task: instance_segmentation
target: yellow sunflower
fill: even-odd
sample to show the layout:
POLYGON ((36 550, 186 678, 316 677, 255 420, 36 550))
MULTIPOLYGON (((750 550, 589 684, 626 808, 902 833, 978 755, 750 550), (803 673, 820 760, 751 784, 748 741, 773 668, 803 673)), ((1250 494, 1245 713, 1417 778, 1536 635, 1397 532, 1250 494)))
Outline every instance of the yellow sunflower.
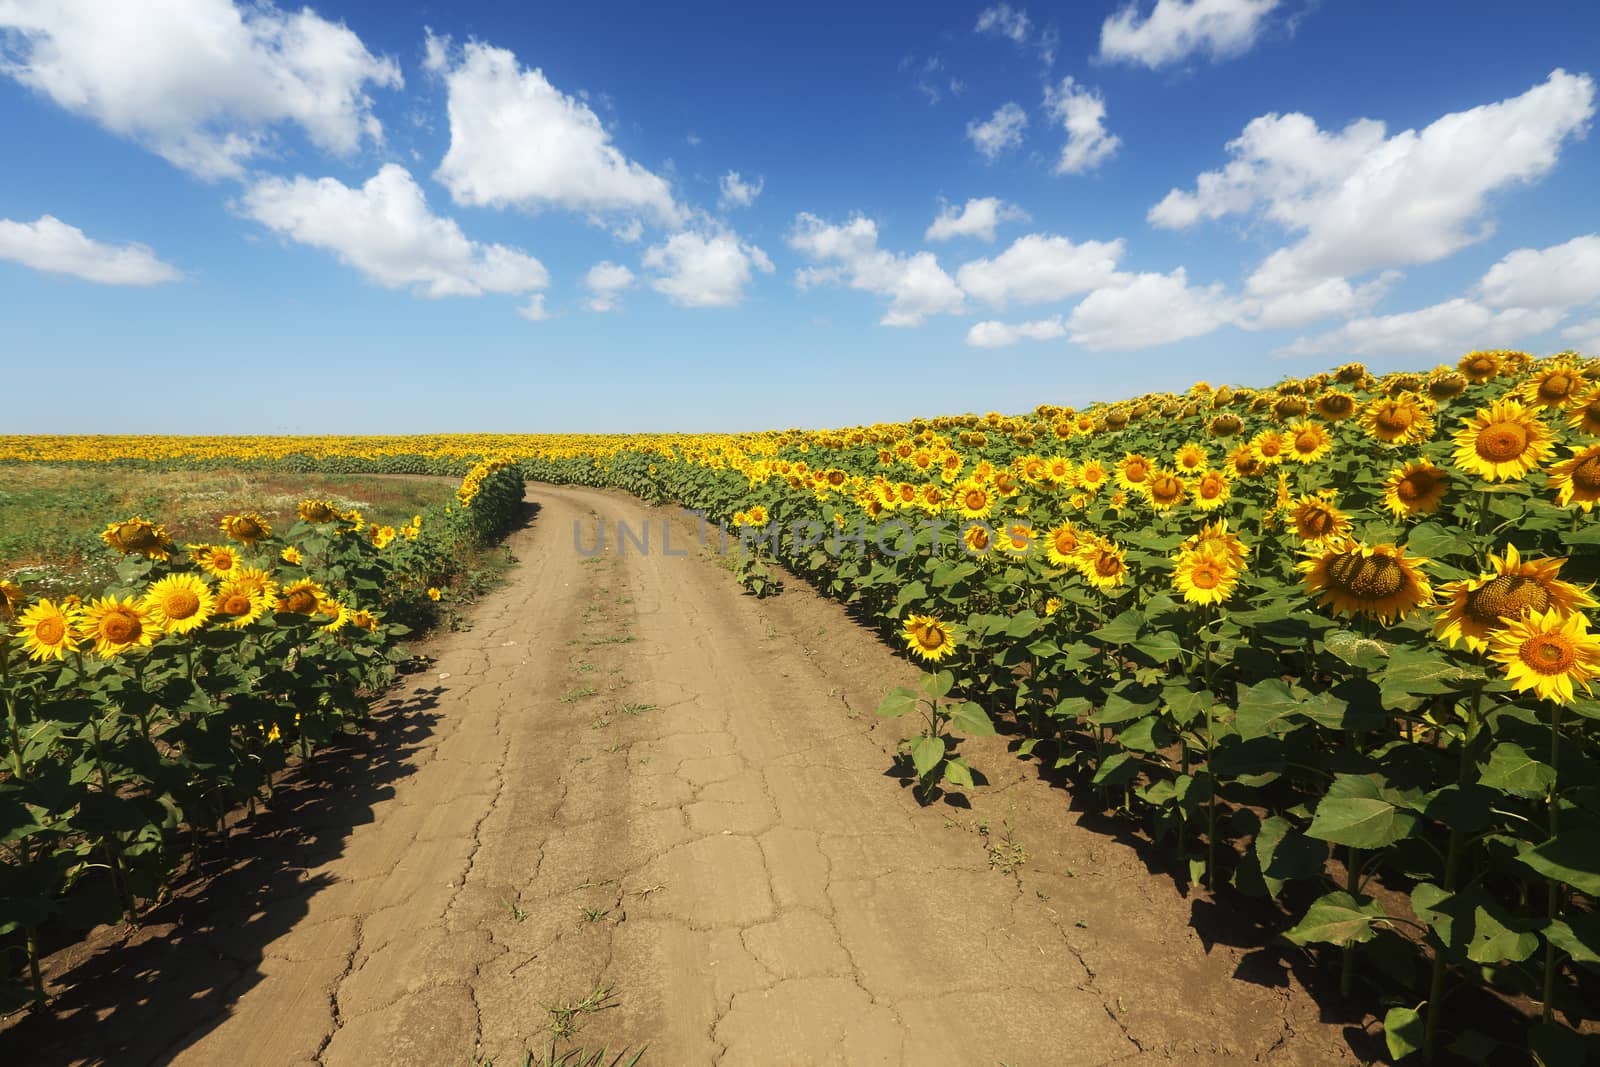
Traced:
POLYGON ((1434 423, 1427 403, 1415 394, 1406 392, 1390 397, 1376 398, 1363 406, 1358 417, 1359 424, 1368 435, 1385 443, 1403 445, 1428 440, 1434 434, 1434 423))
POLYGON ((1384 507, 1398 518, 1434 513, 1438 510, 1448 489, 1450 473, 1425 460, 1418 460, 1394 469, 1384 483, 1384 507))
POLYGON ((166 561, 176 547, 169 538, 163 525, 151 523, 138 516, 109 524, 99 536, 103 542, 126 555, 138 553, 151 559, 166 561))
POLYGON ((1185 552, 1178 556, 1174 572, 1173 585, 1183 596, 1186 602, 1202 605, 1221 604, 1229 599, 1237 588, 1238 575, 1221 557, 1205 552, 1185 552))
POLYGON ((994 500, 993 494, 986 486, 970 479, 956 486, 953 491, 953 500, 957 510, 965 519, 979 519, 987 517, 991 512, 994 500))
POLYGON ((1352 362, 1340 366, 1334 373, 1334 378, 1342 384, 1359 385, 1366 383, 1368 376, 1367 368, 1361 362, 1352 362))
POLYGON ((1586 448, 1571 448, 1571 457, 1552 466, 1549 471, 1548 486, 1555 491, 1557 503, 1562 507, 1575 506, 1587 513, 1600 501, 1600 445, 1593 445, 1586 448))
POLYGON ((905 620, 902 635, 911 653, 926 661, 937 662, 947 657, 954 651, 956 644, 955 628, 931 615, 911 615, 905 620))
POLYGON ((1600 606, 1585 588, 1558 579, 1566 558, 1523 560, 1514 545, 1508 545, 1504 556, 1488 556, 1492 572, 1441 586, 1439 594, 1447 600, 1433 630, 1437 638, 1452 646, 1463 641, 1470 651, 1484 651, 1494 631, 1500 629, 1507 619, 1519 618, 1528 611, 1570 613, 1576 610, 1600 606))
POLYGON ((1429 377, 1426 386, 1427 396, 1436 401, 1446 401, 1459 395, 1467 389, 1468 382, 1465 376, 1446 367, 1437 368, 1429 377))
POLYGON ((297 508, 297 513, 302 520, 314 524, 322 524, 332 522, 340 517, 340 511, 330 501, 318 499, 309 499, 301 502, 297 508))
POLYGON ((970 554, 976 556, 985 556, 994 548, 993 530, 981 522, 974 522, 967 525, 962 531, 962 540, 966 550, 970 554))
POLYGON ((1143 490, 1154 468, 1153 463, 1145 456, 1135 453, 1128 453, 1115 466, 1115 478, 1117 486, 1125 490, 1143 490))
POLYGON ((326 595, 319 583, 309 579, 300 579, 282 588, 275 607, 278 612, 306 615, 314 614, 326 595))
POLYGON ((1457 368, 1469 381, 1475 384, 1481 384, 1494 378, 1501 373, 1502 367, 1501 354, 1493 351, 1476 351, 1468 354, 1458 361, 1457 368))
POLYGON ((1052 616, 1057 613, 1064 603, 1061 598, 1052 596, 1047 599, 1044 605, 1044 613, 1046 617, 1052 616))
POLYGON ((1317 548, 1346 538, 1351 530, 1351 522, 1347 515, 1336 507, 1328 496, 1322 494, 1307 495, 1292 501, 1287 509, 1295 533, 1304 547, 1317 548))
POLYGON ((148 588, 141 602, 142 606, 154 623, 167 633, 188 633, 203 625, 214 611, 215 599, 206 583, 192 574, 174 574, 160 579, 148 588))
POLYGON ((371 527, 370 540, 374 547, 380 550, 387 548, 399 536, 394 526, 383 525, 371 527))
POLYGON ((270 597, 253 583, 237 580, 229 580, 220 585, 215 598, 215 617, 221 625, 230 628, 242 628, 260 619, 270 604, 270 597))
POLYGON ((427 587, 426 594, 431 601, 437 602, 441 600, 442 594, 440 589, 436 587, 427 587))
POLYGON ((1023 522, 1014 522, 1005 525, 997 532, 996 545, 1003 552, 1018 556, 1026 555, 1032 549, 1035 539, 1035 534, 1031 526, 1023 522))
POLYGON ((1073 483, 1076 473, 1073 463, 1064 457, 1054 456, 1047 461, 1047 478, 1053 487, 1069 486, 1073 483))
POLYGON ((1191 554, 1206 553, 1218 556, 1232 569, 1242 569, 1249 550, 1236 533, 1230 532, 1228 519, 1222 518, 1202 526, 1200 532, 1187 538, 1180 547, 1181 551, 1191 554))
POLYGON ((1588 389, 1589 384, 1581 370, 1568 360, 1556 360, 1535 371, 1516 388, 1515 392, 1527 405, 1548 408, 1557 408, 1566 406, 1588 389))
POLYGON ((350 625, 368 632, 374 632, 379 622, 376 616, 365 610, 356 610, 349 613, 348 621, 350 625))
POLYGON ((1330 544, 1312 552, 1297 566, 1309 595, 1318 596, 1318 607, 1331 607, 1336 615, 1373 617, 1384 623, 1401 618, 1434 601, 1434 593, 1422 569, 1427 560, 1420 557, 1407 557, 1403 547, 1392 544, 1368 546, 1352 540, 1330 544))
POLYGON ((1081 549, 1076 561, 1079 572, 1090 584, 1103 591, 1109 591, 1124 584, 1127 574, 1123 549, 1106 539, 1096 538, 1081 549))
POLYGON ((1550 457, 1554 449, 1551 431, 1538 414, 1514 400, 1501 398, 1487 408, 1480 408, 1473 417, 1463 420, 1462 428, 1454 434, 1455 449, 1453 457, 1456 466, 1490 481, 1521 479, 1550 457))
POLYGON ((1285 432, 1289 442, 1288 457, 1301 464, 1311 464, 1323 458, 1331 449, 1332 440, 1327 430, 1317 423, 1303 421, 1288 426, 1285 432))
POLYGON ((1191 499, 1197 509, 1207 512, 1215 510, 1225 505, 1231 497, 1230 481, 1222 471, 1208 471, 1195 480, 1191 489, 1191 499))
POLYGON ((78 647, 76 632, 81 618, 81 611, 57 604, 48 599, 41 599, 38 603, 23 611, 18 619, 17 632, 23 639, 23 646, 34 661, 59 660, 68 652, 76 651, 78 647))
POLYGON ((1203 447, 1194 443, 1186 443, 1178 448, 1173 456, 1178 472, 1185 476, 1193 476, 1204 472, 1208 466, 1208 457, 1203 447))
POLYGON ((1268 465, 1261 461, 1250 444, 1242 444, 1228 454, 1226 465, 1238 476, 1246 478, 1258 477, 1267 471, 1268 465))
POLYGON ((320 631, 329 633, 336 632, 343 628, 349 620, 349 611, 343 603, 335 599, 325 598, 316 606, 315 615, 320 618, 326 618, 328 621, 318 627, 320 631))
POLYGON ((132 649, 149 647, 159 632, 159 625, 140 604, 131 597, 120 599, 113 596, 95 599, 84 611, 78 622, 78 637, 93 642, 96 653, 108 659, 132 649))
POLYGON ((1085 462, 1078 472, 1077 483, 1084 490, 1092 494, 1098 491, 1105 483, 1109 476, 1105 466, 1098 460, 1091 459, 1085 462))
POLYGON ((192 560, 205 571, 220 580, 234 577, 244 565, 237 551, 230 546, 222 545, 189 545, 192 560))
POLYGON ((281 551, 280 557, 283 562, 293 565, 301 565, 303 562, 303 557, 299 550, 293 546, 288 546, 281 551))
POLYGON ((1250 442, 1251 452, 1263 466, 1274 466, 1284 461, 1289 445, 1285 436, 1280 430, 1270 429, 1261 431, 1250 442))
POLYGON ((1079 532, 1073 522, 1067 521, 1053 528, 1047 533, 1045 541, 1047 559, 1052 565, 1060 567, 1072 566, 1080 546, 1079 532))
POLYGON ((0 580, 0 619, 8 620, 14 618, 19 608, 25 603, 26 597, 22 587, 15 582, 8 580, 0 580))
POLYGON ((1523 618, 1510 621, 1490 642, 1490 657, 1502 666, 1515 692, 1532 691, 1540 698, 1570 703, 1575 699, 1574 682, 1591 692, 1589 682, 1600 670, 1600 637, 1589 633, 1588 618, 1579 612, 1568 615, 1553 610, 1545 612, 1530 612, 1523 618))
POLYGON ((224 516, 220 522, 220 529, 225 535, 248 545, 253 545, 272 536, 271 525, 257 513, 250 512, 224 516))
POLYGON ((1145 496, 1155 510, 1160 511, 1169 510, 1182 501, 1188 492, 1188 487, 1180 476, 1170 471, 1154 470, 1146 483, 1145 496))

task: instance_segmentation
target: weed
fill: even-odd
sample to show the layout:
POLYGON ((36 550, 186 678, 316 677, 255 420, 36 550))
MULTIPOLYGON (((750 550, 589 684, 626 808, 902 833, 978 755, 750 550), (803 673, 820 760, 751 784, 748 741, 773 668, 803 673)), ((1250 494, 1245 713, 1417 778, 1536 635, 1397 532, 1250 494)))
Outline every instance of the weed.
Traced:
POLYGON ((606 1008, 615 1006, 615 993, 609 985, 599 983, 582 999, 556 1005, 544 1005, 549 1017, 548 1027, 553 1042, 569 1040, 576 1032, 582 1016, 596 1013, 606 1008))
POLYGON ((630 702, 622 705, 620 709, 621 713, 625 715, 634 716, 657 709, 658 705, 651 703, 640 703, 630 702))
POLYGON ((608 717, 600 716, 595 719, 591 724, 591 729, 603 729, 607 728, 611 725, 611 721, 608 717))
POLYGON ((586 923, 591 924, 601 922, 611 914, 612 909, 608 907, 584 907, 580 910, 582 916, 578 924, 580 928, 586 923))
POLYGON ((562 703, 571 703, 583 698, 595 695, 599 692, 597 689, 591 686, 585 686, 572 689, 560 695, 559 700, 562 703))
POLYGON ((502 901, 507 907, 514 921, 521 923, 527 918, 527 911, 517 904, 503 897, 502 901))
POLYGON ((1008 875, 1014 875, 1026 863, 1027 855, 1025 846, 1015 838, 1013 830, 1006 823, 1004 831, 998 841, 990 840, 990 829, 987 820, 980 824, 979 833, 985 838, 987 845, 986 849, 990 867, 1008 875))

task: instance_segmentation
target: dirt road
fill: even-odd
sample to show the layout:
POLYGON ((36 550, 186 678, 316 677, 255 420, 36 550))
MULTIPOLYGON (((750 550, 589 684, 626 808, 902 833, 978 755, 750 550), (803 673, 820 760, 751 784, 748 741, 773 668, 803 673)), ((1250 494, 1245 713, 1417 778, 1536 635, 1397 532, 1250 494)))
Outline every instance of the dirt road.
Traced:
POLYGON ((435 667, 406 688, 373 739, 317 762, 256 819, 231 868, 127 938, 91 940, 51 961, 60 1019, 11 1026, 0 1049, 10 1061, 217 1064, 514 1064, 558 1030, 588 1049, 648 1046, 644 1067, 710 1064, 1070 1065, 1251 1062, 1322 1065, 1354 1061, 1345 1035, 1302 990, 1290 963, 1147 867, 1137 847, 1107 834, 997 739, 964 747, 991 784, 973 791, 973 808, 922 807, 887 769, 898 726, 873 715, 883 691, 918 672, 797 582, 775 599, 755 601, 696 539, 693 520, 610 493, 531 485, 539 514, 512 542, 521 563, 507 584, 472 611, 471 628, 434 641, 435 667), (574 522, 591 548, 596 517, 653 532, 650 556, 614 544, 591 559, 574 550, 574 522), (683 557, 661 554, 660 531, 668 521, 683 557))

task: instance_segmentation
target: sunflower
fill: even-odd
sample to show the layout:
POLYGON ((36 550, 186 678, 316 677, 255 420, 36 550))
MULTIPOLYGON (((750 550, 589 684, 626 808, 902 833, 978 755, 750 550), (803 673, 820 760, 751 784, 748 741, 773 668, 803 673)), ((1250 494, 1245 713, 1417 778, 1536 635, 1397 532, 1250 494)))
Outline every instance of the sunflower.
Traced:
POLYGON ((1435 595, 1420 565, 1429 561, 1420 557, 1406 557, 1404 548, 1393 544, 1369 546, 1353 541, 1343 541, 1325 545, 1309 553, 1307 558, 1297 565, 1309 595, 1318 596, 1318 607, 1332 607, 1336 615, 1361 615, 1375 618, 1384 623, 1403 618, 1418 608, 1432 603, 1435 595))
POLYGON ((1259 459, 1251 445, 1242 443, 1227 456, 1226 465, 1238 476, 1249 478, 1257 477, 1266 472, 1268 466, 1259 459))
POLYGON ((1491 481, 1521 479, 1553 454, 1552 432, 1539 416, 1514 400, 1502 398, 1487 408, 1480 408, 1472 418, 1466 419, 1454 436, 1456 446, 1453 458, 1456 466, 1491 481))
POLYGON ((1054 456, 1047 461, 1047 479, 1054 488, 1072 484, 1075 476, 1075 471, 1073 463, 1064 457, 1054 456))
POLYGON ((1186 476, 1197 475, 1205 471, 1208 466, 1208 457, 1203 447, 1194 443, 1186 443, 1177 449, 1174 456, 1176 466, 1179 473, 1186 476))
POLYGON ((993 495, 987 487, 973 480, 967 480, 954 488, 952 500, 962 517, 968 519, 982 519, 990 514, 994 500, 993 495))
POLYGON ((96 653, 108 659, 131 649, 149 647, 159 632, 159 625, 140 604, 130 597, 120 600, 114 596, 98 598, 86 608, 78 622, 78 637, 93 641, 96 653))
POLYGON ((176 546, 171 542, 163 525, 151 523, 138 516, 108 525, 99 537, 103 542, 126 555, 140 554, 154 560, 167 561, 176 546))
POLYGON ((350 625, 368 632, 374 632, 379 622, 376 616, 365 610, 356 610, 349 613, 348 620, 350 625))
POLYGON ((1250 449, 1255 458, 1264 466, 1270 467, 1282 462, 1286 457, 1288 442, 1283 432, 1273 429, 1260 431, 1250 442, 1250 449))
POLYGON ((214 611, 215 599, 206 582, 191 574, 174 574, 160 579, 149 587, 140 603, 154 623, 167 633, 187 633, 203 625, 214 611))
POLYGON ((1351 529, 1350 518, 1332 503, 1331 494, 1325 493, 1304 495, 1290 502, 1287 509, 1294 532, 1304 547, 1317 548, 1347 537, 1351 529))
POLYGON ((1523 618, 1510 621, 1490 642, 1490 657, 1502 666, 1515 691, 1532 691, 1540 698, 1570 703, 1575 699, 1574 681, 1590 692, 1589 680, 1600 672, 1600 637, 1589 633, 1588 618, 1580 613, 1565 615, 1553 610, 1545 612, 1530 612, 1523 618))
POLYGON ((1050 564, 1060 567, 1072 566, 1081 545, 1078 528, 1071 522, 1067 521, 1051 529, 1047 534, 1045 540, 1046 555, 1050 564))
POLYGON ((1302 421, 1289 426, 1285 432, 1289 442, 1288 457, 1301 464, 1310 464, 1323 458, 1331 449, 1332 440, 1327 430, 1318 424, 1302 421))
POLYGON ((442 593, 439 588, 429 586, 426 591, 426 594, 431 601, 437 602, 441 600, 442 593))
POLYGON ((1435 625, 1434 636, 1452 646, 1463 641, 1470 651, 1484 651, 1494 632, 1502 627, 1505 620, 1519 618, 1528 611, 1568 613, 1600 605, 1584 588, 1557 578, 1566 558, 1522 560, 1515 546, 1509 544, 1503 557, 1489 556, 1492 573, 1446 584, 1440 588, 1440 595, 1449 599, 1435 625))
POLYGON ((976 556, 985 556, 994 548, 994 536, 992 528, 981 522, 971 522, 965 526, 962 532, 962 540, 966 550, 970 554, 976 556))
POLYGON ((251 589, 270 600, 277 595, 278 584, 267 571, 259 568, 241 567, 231 580, 246 588, 251 589))
POLYGON ((300 579, 282 588, 275 607, 278 612, 308 615, 314 614, 326 595, 319 583, 309 579, 300 579))
POLYGON ((1464 375, 1446 368, 1442 367, 1437 369, 1429 376, 1426 386, 1427 396, 1436 401, 1445 401, 1461 394, 1467 388, 1468 382, 1464 375))
POLYGON ((303 562, 303 557, 299 550, 293 546, 288 546, 281 551, 280 557, 283 562, 293 565, 301 565, 303 562))
POLYGON ((1305 398, 1299 395, 1284 395, 1274 401, 1272 407, 1274 416, 1281 421, 1302 416, 1308 411, 1309 406, 1305 398))
POLYGON ((1368 376, 1367 368, 1361 362, 1352 362, 1340 366, 1335 372, 1335 379, 1344 384, 1358 385, 1366 383, 1368 376))
POLYGON ((1585 391, 1590 384, 1579 369, 1573 363, 1566 360, 1557 360, 1534 372, 1516 388, 1515 393, 1528 405, 1549 408, 1564 407, 1585 391))
POLYGON ((251 583, 235 579, 223 582, 215 596, 215 617, 220 621, 220 625, 230 628, 242 628, 260 619, 269 606, 270 598, 263 590, 251 583))
POLYGON ((1431 438, 1434 432, 1434 423, 1426 402, 1413 393, 1404 392, 1391 397, 1376 398, 1363 406, 1358 417, 1359 424, 1368 435, 1385 443, 1402 445, 1416 443, 1431 438))
POLYGON ((1091 494, 1097 492, 1105 483, 1109 476, 1105 466, 1098 460, 1091 459, 1085 462, 1078 472, 1077 482, 1080 487, 1091 494))
POLYGON ((1031 526, 1023 522, 1015 522, 1006 525, 999 530, 996 544, 1000 550, 1009 554, 1020 556, 1026 555, 1032 549, 1036 536, 1031 526))
POLYGON ((1425 460, 1418 460, 1394 469, 1384 483, 1384 507, 1398 518, 1434 513, 1439 509, 1448 488, 1450 473, 1425 460))
POLYGON ((23 638, 23 645, 32 660, 41 661, 60 659, 68 652, 77 651, 79 641, 75 635, 82 614, 76 609, 56 604, 48 599, 41 599, 38 603, 24 611, 18 619, 17 633, 23 638))
POLYGON ((220 529, 225 535, 248 545, 253 545, 272 536, 272 528, 259 514, 252 512, 225 516, 220 521, 220 529))
POLYGON ((1096 538, 1081 549, 1076 561, 1079 572, 1090 584, 1103 591, 1109 591, 1124 584, 1126 573, 1124 550, 1107 539, 1096 538))
POLYGON ((1330 389, 1319 394, 1313 402, 1312 411, 1319 418, 1328 422, 1342 421, 1355 416, 1357 408, 1354 397, 1348 393, 1330 389))
POLYGON ((1204 552, 1187 552, 1179 555, 1174 571, 1174 586, 1182 594, 1186 602, 1202 605, 1223 603, 1231 597, 1237 586, 1238 576, 1223 558, 1204 552))
POLYGON ((1208 425, 1208 432, 1211 436, 1220 438, 1231 437, 1241 432, 1243 428, 1243 421, 1236 415, 1230 412, 1223 412, 1213 417, 1208 425))
POLYGON ((1574 398, 1567 408, 1569 425, 1578 432, 1591 437, 1600 437, 1600 385, 1574 398))
POLYGON ((1057 613, 1064 603, 1061 598, 1052 596, 1047 599, 1044 605, 1044 613, 1046 617, 1052 616, 1057 613))
POLYGON ((1465 355, 1457 364, 1457 369, 1472 383, 1481 384, 1494 378, 1501 373, 1502 365, 1499 352, 1477 351, 1465 355))
POLYGON ((1151 460, 1140 454, 1128 453, 1115 466, 1116 483, 1119 488, 1130 491, 1143 489, 1154 468, 1151 460))
POLYGON ((19 584, 9 580, 0 580, 0 618, 8 620, 14 618, 18 609, 25 601, 26 597, 22 588, 19 584))
POLYGON ((340 517, 340 512, 330 501, 318 499, 309 499, 301 502, 297 508, 297 513, 302 520, 314 524, 320 524, 332 522, 340 517))
POLYGON ((1201 531, 1187 538, 1180 547, 1180 551, 1189 554, 1205 553, 1215 555, 1234 570, 1241 569, 1250 550, 1235 533, 1230 532, 1228 520, 1224 518, 1202 526, 1201 531))
POLYGON ((1183 480, 1174 472, 1158 470, 1153 470, 1146 484, 1145 494, 1152 506, 1160 512, 1170 509, 1182 501, 1187 492, 1187 487, 1183 480))
POLYGON ((1191 500, 1195 507, 1204 512, 1212 511, 1225 505, 1232 495, 1229 480, 1221 471, 1207 471, 1192 483, 1190 490, 1191 500))
POLYGON ((1556 491, 1556 501, 1561 507, 1577 506, 1587 513, 1600 501, 1600 445, 1593 445, 1586 448, 1571 448, 1571 457, 1552 466, 1549 471, 1548 485, 1556 491))
POLYGON ((383 525, 371 527, 370 540, 374 547, 380 550, 387 548, 399 535, 393 526, 383 525))
POLYGON ((328 621, 317 628, 321 631, 330 633, 336 632, 343 628, 349 621, 349 611, 343 603, 333 598, 325 598, 317 605, 314 613, 316 617, 327 617, 328 621))
POLYGON ((242 562, 237 551, 230 546, 222 545, 189 545, 191 559, 206 572, 219 579, 235 577, 242 567, 242 562))
POLYGON ((931 615, 912 615, 907 618, 902 631, 902 635, 910 652, 926 661, 937 662, 949 656, 956 646, 956 634, 953 627, 931 615))

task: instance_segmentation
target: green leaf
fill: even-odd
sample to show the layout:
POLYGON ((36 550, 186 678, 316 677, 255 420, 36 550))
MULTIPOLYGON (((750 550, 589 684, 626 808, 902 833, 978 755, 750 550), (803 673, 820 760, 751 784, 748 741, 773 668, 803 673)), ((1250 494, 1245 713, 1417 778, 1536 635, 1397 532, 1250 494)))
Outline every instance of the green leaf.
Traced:
POLYGON ((950 717, 951 724, 970 736, 993 736, 996 731, 992 721, 984 709, 975 703, 964 702, 955 708, 950 717))
POLYGON ((1548 878, 1570 885, 1591 896, 1600 896, 1600 832, 1581 830, 1561 833, 1537 846, 1525 846, 1516 856, 1522 863, 1548 878))
POLYGON ((937 699, 946 696, 954 686, 954 676, 952 672, 947 670, 934 673, 925 673, 918 686, 924 694, 933 699, 937 699))
POLYGON ((913 740, 910 747, 913 763, 919 776, 926 777, 944 758, 946 751, 945 740, 941 737, 930 737, 924 736, 913 740))
POLYGON ((1550 923, 1544 930, 1545 938, 1576 960, 1588 963, 1600 963, 1600 915, 1575 911, 1570 911, 1564 918, 1550 923))
MULTIPOLYGON (((1112 725, 1141 718, 1152 710, 1158 704, 1154 696, 1132 701, 1120 691, 1111 693, 1100 710, 1090 717, 1091 722, 1102 725, 1112 725)), ((1132 692, 1139 696, 1145 697, 1144 693, 1136 687, 1130 687, 1127 691, 1132 692)))
POLYGON ((1325 690, 1314 694, 1279 679, 1269 679, 1252 686, 1239 688, 1235 725, 1243 738, 1248 739, 1285 731, 1295 725, 1294 719, 1308 719, 1335 729, 1345 728, 1348 704, 1325 690))
POLYGON ((1008 637, 1020 639, 1029 637, 1036 632, 1042 624, 1040 617, 1031 610, 1024 610, 1011 618, 1008 623, 1005 632, 1008 637))
POLYGON ((1184 648, 1177 634, 1169 630, 1162 630, 1144 636, 1134 642, 1131 647, 1153 662, 1159 664, 1168 663, 1182 654, 1184 648))
POLYGON ((1407 696, 1442 694, 1461 691, 1486 680, 1488 676, 1479 668, 1462 666, 1452 662, 1443 652, 1430 648, 1401 647, 1394 650, 1385 669, 1377 677, 1385 705, 1394 705, 1407 696))
POLYGON ((1340 796, 1333 788, 1318 804, 1306 834, 1312 838, 1363 849, 1383 848, 1409 835, 1416 826, 1416 817, 1379 796, 1377 783, 1362 776, 1338 775, 1334 784, 1348 783, 1340 796))
MULTIPOLYGON (((1383 1024, 1386 1044, 1391 1057, 1398 1061, 1418 1051, 1422 1046, 1424 1035, 1423 1017, 1416 1009, 1395 1006, 1386 1013, 1383 1024)), ((1431 1005, 1429 1010, 1439 1010, 1431 1005)))
POLYGON ((1366 670, 1373 670, 1383 667, 1389 658, 1393 645, 1350 631, 1341 630, 1328 634, 1324 639, 1324 645, 1328 652, 1349 665, 1366 670))
POLYGON ((946 761, 943 772, 944 780, 965 788, 972 788, 974 784, 969 767, 961 757, 955 757, 946 761))
POLYGON ((1139 637, 1144 621, 1144 615, 1139 609, 1133 608, 1122 612, 1107 624, 1092 632, 1086 636, 1106 644, 1119 646, 1132 643, 1139 637))
POLYGON ((1099 768, 1093 778, 1093 785, 1122 785, 1130 781, 1138 772, 1140 766, 1132 752, 1116 752, 1102 761, 1099 768))
POLYGON ((1272 816, 1263 821, 1255 839, 1253 847, 1263 876, 1275 895, 1287 881, 1319 874, 1324 868, 1328 853, 1326 845, 1313 840, 1294 830, 1290 821, 1280 816, 1272 816))
POLYGON ((1513 795, 1528 798, 1543 798, 1556 780, 1555 769, 1533 758, 1519 745, 1507 742, 1496 745, 1479 777, 1481 785, 1513 795))
POLYGON ((1539 941, 1537 935, 1529 931, 1515 929, 1506 922, 1507 917, 1498 906, 1480 904, 1472 910, 1473 932, 1467 947, 1468 960, 1484 964, 1495 964, 1508 961, 1517 962, 1528 959, 1538 949, 1539 941))
POLYGON ((920 700, 917 692, 905 687, 896 687, 889 692, 877 709, 877 714, 881 717, 899 717, 915 710, 920 700))
POLYGON ((1313 902, 1304 917, 1283 936, 1295 944, 1324 943, 1345 946, 1370 940, 1374 935, 1373 922, 1386 916, 1382 904, 1373 898, 1362 903, 1348 893, 1340 891, 1328 894, 1313 902))

